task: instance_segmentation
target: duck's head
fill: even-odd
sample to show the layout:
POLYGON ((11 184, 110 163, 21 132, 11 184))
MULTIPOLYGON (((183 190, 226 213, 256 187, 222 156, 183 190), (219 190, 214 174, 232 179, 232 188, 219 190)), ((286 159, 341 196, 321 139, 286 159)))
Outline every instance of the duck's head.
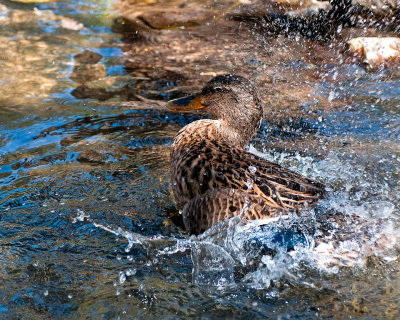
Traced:
POLYGON ((236 75, 227 74, 217 76, 209 81, 199 94, 192 96, 178 99, 168 102, 167 107, 172 110, 177 111, 184 111, 205 109, 216 116, 221 127, 221 132, 231 136, 237 136, 237 144, 244 145, 255 134, 259 127, 263 116, 263 108, 256 88, 250 81, 243 77, 236 75))

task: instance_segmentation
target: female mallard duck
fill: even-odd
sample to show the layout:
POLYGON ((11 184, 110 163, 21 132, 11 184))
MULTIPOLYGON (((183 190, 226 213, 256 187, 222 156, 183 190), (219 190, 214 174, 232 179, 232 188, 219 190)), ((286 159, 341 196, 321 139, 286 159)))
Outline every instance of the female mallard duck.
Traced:
POLYGON ((181 129, 174 139, 171 148, 171 160, 172 186, 177 206, 182 211, 185 227, 191 233, 200 234, 215 224, 240 214, 250 220, 271 217, 280 212, 296 209, 305 204, 312 204, 324 195, 324 186, 320 183, 265 160, 243 149, 259 128, 263 115, 263 108, 256 89, 248 80, 240 76, 227 74, 218 76, 212 79, 193 100, 186 98, 170 101, 166 106, 172 110, 183 110, 206 109, 217 116, 216 120, 206 119, 193 122, 181 129))

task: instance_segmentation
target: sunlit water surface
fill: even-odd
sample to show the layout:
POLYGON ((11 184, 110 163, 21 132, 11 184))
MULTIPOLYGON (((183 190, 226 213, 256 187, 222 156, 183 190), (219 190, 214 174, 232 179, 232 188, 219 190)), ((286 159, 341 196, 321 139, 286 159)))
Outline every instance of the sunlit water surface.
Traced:
POLYGON ((132 110, 119 104, 118 96, 101 103, 98 99, 77 99, 72 93, 79 84, 74 76, 74 55, 89 50, 100 54, 99 78, 114 81, 129 78, 125 73, 117 35, 109 31, 113 16, 109 1, 62 1, 31 5, 0 0, 0 31, 2 54, 0 58, 0 196, 1 200, 0 245, 0 318, 17 319, 44 319, 77 318, 81 319, 186 318, 337 318, 396 318, 400 313, 400 269, 398 243, 400 204, 400 81, 365 73, 338 85, 323 82, 315 89, 321 96, 348 101, 345 106, 321 115, 315 121, 278 127, 265 123, 249 150, 267 159, 326 183, 330 194, 314 208, 307 208, 297 216, 271 221, 264 226, 235 219, 213 228, 199 238, 189 237, 167 217, 168 208, 174 207, 169 188, 169 146, 175 133, 183 126, 197 118, 147 108, 132 110), (266 143, 271 139, 287 139, 295 142, 310 132, 325 141, 334 141, 319 158, 312 153, 271 150, 266 143), (329 232, 325 234, 321 216, 340 212, 348 225, 345 236, 340 226, 332 224, 329 232), (361 218, 365 227, 353 227, 353 214, 361 218), (315 226, 312 231, 303 225, 315 226))

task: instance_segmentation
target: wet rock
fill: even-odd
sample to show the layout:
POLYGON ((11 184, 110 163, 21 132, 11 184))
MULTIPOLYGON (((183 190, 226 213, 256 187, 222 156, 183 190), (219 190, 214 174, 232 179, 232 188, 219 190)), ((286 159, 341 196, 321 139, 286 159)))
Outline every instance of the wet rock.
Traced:
POLYGON ((88 50, 85 50, 85 51, 79 54, 76 54, 74 57, 75 62, 81 64, 95 64, 101 60, 102 59, 102 55, 99 54, 88 50))
POLYGON ((79 31, 84 29, 84 25, 75 20, 71 19, 72 18, 63 17, 61 20, 60 26, 65 29, 76 31, 79 31))
POLYGON ((60 141, 60 145, 63 146, 69 146, 75 143, 80 140, 80 137, 77 138, 76 136, 69 136, 65 138, 60 141))
POLYGON ((100 88, 92 88, 84 84, 83 84, 74 89, 71 93, 71 95, 72 95, 78 99, 96 99, 100 101, 105 101, 113 97, 116 93, 117 92, 109 91, 104 90, 106 89, 100 88))
POLYGON ((28 11, 22 10, 12 10, 10 14, 10 23, 13 24, 27 24, 36 25, 38 22, 38 16, 28 11))
POLYGON ((73 71, 70 76, 70 79, 74 81, 82 84, 102 78, 107 77, 107 71, 106 67, 102 64, 96 64, 101 60, 102 56, 97 53, 89 51, 85 51, 81 53, 74 56, 75 61, 75 65, 73 71))
POLYGON ((358 6, 366 8, 370 10, 376 14, 389 15, 387 14, 393 15, 397 13, 400 8, 400 0, 353 0, 353 4, 354 6, 358 6))
POLYGON ((56 15, 53 11, 49 10, 40 10, 35 7, 33 11, 34 11, 36 17, 39 19, 46 21, 54 21, 60 27, 64 29, 72 30, 77 31, 84 29, 84 25, 73 19, 66 17, 56 15))
POLYGON ((128 20, 137 23, 144 22, 145 25, 153 29, 164 29, 180 27, 187 27, 196 26, 225 15, 230 9, 248 1, 235 1, 233 0, 223 1, 203 0, 185 1, 181 0, 175 1, 165 1, 148 4, 148 2, 134 2, 127 0, 121 0, 117 6, 123 17, 128 20))
POLYGON ((358 38, 354 38, 346 42, 349 46, 349 50, 361 58, 364 63, 371 68, 378 68, 378 67, 391 65, 391 64, 400 62, 400 38, 390 37, 381 38, 375 37, 362 37, 358 38))
POLYGON ((106 67, 102 64, 81 64, 83 65, 78 65, 74 67, 73 71, 70 76, 70 79, 78 83, 84 83, 99 79, 107 76, 106 70, 107 71, 106 67))
POLYGON ((211 19, 218 13, 216 11, 206 10, 202 10, 198 8, 195 11, 191 8, 175 9, 171 9, 157 10, 143 13, 137 17, 143 21, 152 28, 157 29, 163 29, 181 27, 190 27, 198 25, 201 23, 211 19))
POLYGON ((119 18, 114 19, 111 29, 113 32, 122 34, 122 41, 127 42, 137 42, 142 41, 151 40, 151 32, 155 32, 140 19, 130 20, 126 18, 122 17, 117 17, 119 18))
POLYGON ((108 157, 108 155, 104 153, 99 152, 94 150, 89 150, 80 152, 77 157, 77 161, 84 163, 101 164, 106 162, 108 157))

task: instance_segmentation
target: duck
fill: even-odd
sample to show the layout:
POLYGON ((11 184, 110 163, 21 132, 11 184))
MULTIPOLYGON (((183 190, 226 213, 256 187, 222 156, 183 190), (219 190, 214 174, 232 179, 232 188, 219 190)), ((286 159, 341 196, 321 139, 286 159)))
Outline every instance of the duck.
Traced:
POLYGON ((173 111, 205 110, 214 115, 216 119, 203 119, 192 122, 182 128, 176 135, 171 145, 170 156, 171 185, 176 204, 182 215, 185 228, 189 234, 199 235, 218 223, 236 217, 251 220, 271 218, 297 211, 302 207, 312 205, 325 196, 325 187, 322 183, 268 161, 246 150, 246 146, 259 129, 263 118, 264 110, 257 88, 247 79, 241 76, 232 74, 223 74, 212 78, 198 94, 167 102, 167 108, 173 111))

